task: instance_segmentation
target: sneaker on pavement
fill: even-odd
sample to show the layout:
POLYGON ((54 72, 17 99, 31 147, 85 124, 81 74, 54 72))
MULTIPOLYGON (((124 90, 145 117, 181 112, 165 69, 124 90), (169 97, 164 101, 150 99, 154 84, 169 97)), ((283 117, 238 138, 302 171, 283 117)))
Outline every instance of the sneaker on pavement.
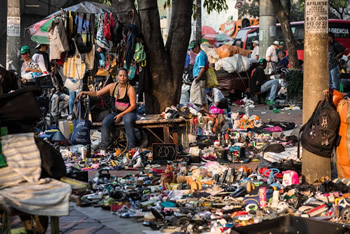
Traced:
POLYGON ((268 105, 272 105, 276 103, 274 102, 276 101, 266 100, 266 104, 268 105))

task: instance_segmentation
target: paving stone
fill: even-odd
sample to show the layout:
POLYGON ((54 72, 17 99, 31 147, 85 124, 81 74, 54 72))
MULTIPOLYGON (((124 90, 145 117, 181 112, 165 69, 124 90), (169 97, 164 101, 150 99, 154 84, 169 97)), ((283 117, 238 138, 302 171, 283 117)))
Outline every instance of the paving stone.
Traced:
POLYGON ((120 234, 120 232, 118 232, 109 228, 105 227, 105 228, 99 230, 94 234, 120 234))

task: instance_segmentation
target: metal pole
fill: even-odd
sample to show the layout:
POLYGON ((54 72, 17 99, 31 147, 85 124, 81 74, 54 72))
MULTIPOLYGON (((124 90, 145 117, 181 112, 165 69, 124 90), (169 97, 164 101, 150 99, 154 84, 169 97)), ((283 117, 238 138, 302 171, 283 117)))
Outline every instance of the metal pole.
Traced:
POLYGON ((260 58, 265 58, 266 56, 266 51, 268 47, 272 44, 275 38, 276 34, 276 20, 273 6, 271 0, 260 0, 259 7, 259 52, 260 58))
MULTIPOLYGON (((303 97, 303 123, 307 122, 319 100, 321 100, 324 96, 323 91, 329 88, 328 77, 328 35, 328 0, 305 0, 305 32, 304 55, 304 74, 303 97)), ((303 149, 302 156, 302 174, 304 175, 307 182, 314 182, 315 179, 325 176, 331 176, 331 159, 319 156, 311 153, 303 149)))
POLYGON ((7 33, 6 56, 6 67, 7 69, 11 69, 10 63, 12 63, 13 67, 19 72, 19 62, 18 51, 20 48, 21 41, 20 34, 20 28, 21 22, 20 13, 20 0, 8 0, 7 23, 7 33))

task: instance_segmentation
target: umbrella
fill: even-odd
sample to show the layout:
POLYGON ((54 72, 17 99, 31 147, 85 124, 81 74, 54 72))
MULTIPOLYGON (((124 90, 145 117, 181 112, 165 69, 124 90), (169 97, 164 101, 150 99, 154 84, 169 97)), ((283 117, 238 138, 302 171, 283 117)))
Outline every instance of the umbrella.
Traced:
POLYGON ((208 26, 204 25, 206 26, 202 26, 202 35, 209 34, 216 34, 217 33, 216 30, 215 31, 212 27, 208 26))
MULTIPOLYGON (((60 9, 59 11, 56 12, 48 16, 42 20, 32 25, 27 28, 29 31, 30 35, 32 35, 31 40, 37 43, 45 44, 49 44, 48 34, 48 29, 55 17, 57 15, 61 13, 60 9)), ((84 1, 76 5, 71 6, 63 9, 66 11, 70 11, 78 13, 97 14, 110 13, 115 11, 113 7, 108 6, 101 4, 93 2, 84 1)))
POLYGON ((231 37, 224 33, 217 33, 215 34, 205 34, 203 37, 203 39, 205 39, 209 41, 209 42, 214 41, 212 42, 217 42, 217 41, 221 42, 233 40, 231 37))

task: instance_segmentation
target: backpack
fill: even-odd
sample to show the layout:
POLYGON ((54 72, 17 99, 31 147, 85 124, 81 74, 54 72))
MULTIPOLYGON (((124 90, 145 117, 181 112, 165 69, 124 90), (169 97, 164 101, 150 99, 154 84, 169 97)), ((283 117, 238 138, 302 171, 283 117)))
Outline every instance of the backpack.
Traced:
POLYGON ((135 48, 134 55, 133 57, 136 63, 141 63, 146 60, 146 54, 144 50, 144 46, 141 44, 143 43, 137 42, 135 48))
POLYGON ((319 102, 310 118, 301 128, 299 134, 300 138, 298 144, 298 157, 299 153, 300 144, 301 142, 302 147, 308 151, 317 155, 325 157, 331 157, 332 152, 334 147, 338 145, 340 138, 338 134, 340 123, 340 119, 339 115, 334 106, 332 101, 333 91, 330 91, 323 100, 319 102))

